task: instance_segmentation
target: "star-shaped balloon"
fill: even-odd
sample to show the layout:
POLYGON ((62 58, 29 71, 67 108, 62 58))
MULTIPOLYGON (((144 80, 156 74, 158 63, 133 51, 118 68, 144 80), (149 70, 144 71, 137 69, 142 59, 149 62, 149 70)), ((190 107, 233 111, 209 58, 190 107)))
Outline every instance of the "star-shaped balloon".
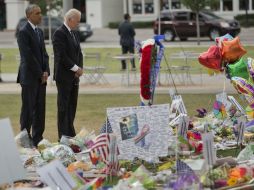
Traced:
POLYGON ((228 41, 222 41, 222 57, 224 61, 224 62, 231 63, 236 61, 240 58, 247 52, 242 46, 240 42, 240 41, 239 37, 237 37, 232 40, 228 41))

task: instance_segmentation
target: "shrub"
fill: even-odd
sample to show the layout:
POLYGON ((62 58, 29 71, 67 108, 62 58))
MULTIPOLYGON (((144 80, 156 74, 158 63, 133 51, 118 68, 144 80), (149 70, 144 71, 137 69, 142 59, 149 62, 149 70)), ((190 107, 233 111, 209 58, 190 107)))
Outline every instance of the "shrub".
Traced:
MULTIPOLYGON (((142 21, 137 22, 132 22, 132 23, 135 29, 136 28, 152 28, 153 26, 153 21, 142 21)), ((113 29, 114 28, 118 28, 118 27, 120 23, 121 22, 110 22, 108 25, 108 27, 113 29)))
POLYGON ((235 16, 235 18, 238 22, 239 20, 240 25, 244 27, 249 27, 254 26, 254 14, 248 14, 248 22, 247 24, 246 18, 246 14, 243 14, 235 16))

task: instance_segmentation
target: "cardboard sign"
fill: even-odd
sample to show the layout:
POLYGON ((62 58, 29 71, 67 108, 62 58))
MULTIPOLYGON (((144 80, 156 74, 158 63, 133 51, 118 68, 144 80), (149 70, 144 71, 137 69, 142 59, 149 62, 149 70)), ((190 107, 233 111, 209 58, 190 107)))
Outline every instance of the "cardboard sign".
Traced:
POLYGON ((241 118, 241 116, 238 120, 238 130, 237 141, 237 145, 242 144, 244 136, 245 127, 245 123, 244 118, 241 118))
POLYGON ((184 115, 183 114, 180 118, 180 123, 178 127, 178 136, 181 136, 186 139, 187 137, 187 132, 189 124, 189 120, 188 116, 184 115))
POLYGON ((209 124, 207 123, 205 123, 204 126, 204 133, 207 133, 208 131, 209 124))
POLYGON ((19 155, 16 144, 15 145, 14 136, 12 130, 11 124, 9 119, 4 119, 0 120, 0 184, 9 183, 11 183, 17 180, 25 179, 26 175, 26 173, 19 155))
POLYGON ((175 118, 177 115, 178 114, 182 114, 187 115, 187 111, 183 101, 181 95, 175 95, 170 107, 169 115, 169 119, 171 120, 175 118))
POLYGON ((40 176, 42 181, 44 182, 53 189, 56 190, 60 190, 58 189, 65 190, 71 190, 77 186, 75 182, 62 164, 59 160, 55 160, 42 167, 37 169, 37 172, 40 176))
POLYGON ((209 168, 215 164, 216 160, 216 154, 214 146, 214 142, 213 133, 211 132, 207 133, 202 134, 203 146, 203 155, 206 162, 207 167, 209 168))
POLYGON ((227 100, 227 93, 225 92, 220 93, 216 94, 216 100, 221 102, 225 106, 226 110, 229 110, 231 106, 231 102, 227 100))
POLYGON ((229 101, 244 115, 245 115, 245 111, 242 106, 241 106, 233 96, 228 96, 229 101))
POLYGON ((187 114, 187 111, 184 103, 181 95, 176 95, 175 94, 174 99, 179 101, 179 110, 178 108, 179 113, 184 114, 188 115, 187 114))
POLYGON ((175 98, 176 94, 177 94, 175 89, 171 88, 169 90, 169 94, 172 102, 175 98))
POLYGON ((135 157, 151 162, 157 162, 159 161, 158 157, 166 156, 168 152, 168 141, 171 137, 170 134, 172 129, 168 126, 169 122, 169 107, 168 103, 163 105, 141 106, 133 107, 107 108, 107 115, 113 131, 117 137, 117 143, 120 153, 118 157, 120 159, 134 160, 135 157))

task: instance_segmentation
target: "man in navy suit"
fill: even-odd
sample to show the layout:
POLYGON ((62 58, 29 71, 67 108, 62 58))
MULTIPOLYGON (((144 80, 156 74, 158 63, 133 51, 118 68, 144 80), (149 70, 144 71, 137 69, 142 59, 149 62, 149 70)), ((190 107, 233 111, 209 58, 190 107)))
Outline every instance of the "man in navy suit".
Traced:
POLYGON ((37 146, 39 142, 43 139, 43 134, 45 127, 45 109, 46 87, 48 77, 50 73, 48 60, 48 55, 45 48, 43 32, 37 26, 41 21, 42 18, 40 6, 32 4, 26 8, 26 12, 27 22, 19 31, 17 38, 20 54, 21 59, 18 73, 17 82, 20 83, 22 90, 21 95, 22 103, 20 119, 21 130, 26 129, 29 135, 32 139, 34 146, 37 146))
MULTIPOLYGON (((125 14, 124 15, 124 20, 123 22, 119 24, 118 31, 118 32, 120 36, 120 44, 122 48, 122 54, 127 54, 128 52, 134 54, 135 41, 134 38, 135 34, 136 34, 133 26, 130 21, 131 18, 129 14, 127 13, 125 14)), ((132 70, 134 71, 136 70, 135 65, 135 60, 133 59, 131 59, 132 70)), ((122 70, 125 70, 126 68, 126 61, 124 60, 122 60, 122 70)))
POLYGON ((78 96, 79 84, 79 78, 83 73, 83 56, 81 51, 79 35, 75 30, 80 22, 81 15, 80 11, 74 9, 70 9, 65 15, 64 24, 58 28, 55 32, 53 36, 54 64, 54 79, 56 82, 58 93, 57 98, 58 116, 57 123, 58 127, 58 131, 59 141, 63 135, 73 137, 76 135, 74 125, 74 121, 76 112, 78 96))

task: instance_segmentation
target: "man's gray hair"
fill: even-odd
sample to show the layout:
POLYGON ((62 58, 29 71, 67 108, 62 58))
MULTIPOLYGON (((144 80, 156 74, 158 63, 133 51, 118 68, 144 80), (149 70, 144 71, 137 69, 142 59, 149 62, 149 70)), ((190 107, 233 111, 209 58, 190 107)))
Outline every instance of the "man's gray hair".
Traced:
POLYGON ((26 12, 26 16, 30 15, 32 13, 33 9, 37 8, 41 8, 36 4, 32 4, 28 5, 28 6, 25 11, 26 12))
POLYGON ((70 9, 70 10, 66 12, 65 17, 64 15, 65 21, 66 21, 74 17, 79 16, 81 17, 81 12, 79 10, 75 9, 70 9))

